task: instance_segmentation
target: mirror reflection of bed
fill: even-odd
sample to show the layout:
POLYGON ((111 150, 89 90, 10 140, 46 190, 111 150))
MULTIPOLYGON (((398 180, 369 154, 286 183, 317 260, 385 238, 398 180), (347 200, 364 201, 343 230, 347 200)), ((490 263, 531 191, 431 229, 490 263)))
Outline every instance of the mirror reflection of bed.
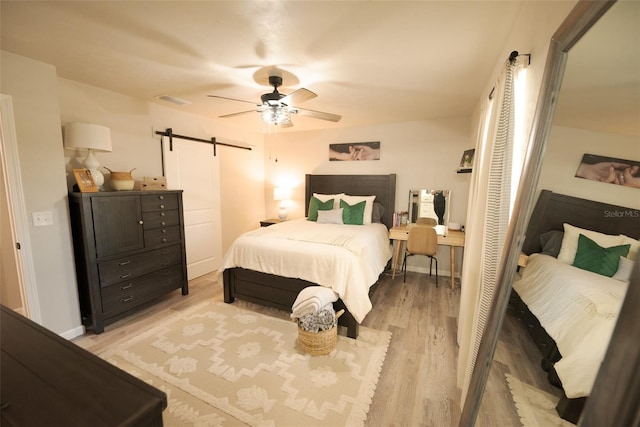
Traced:
MULTIPOLYGON (((536 198, 543 199, 533 211, 523 249, 526 254, 543 252, 540 236, 551 230, 564 233, 562 223, 567 222, 579 227, 615 237, 620 234, 639 240, 640 189, 624 188, 601 182, 584 182, 576 178, 558 179, 567 168, 567 158, 579 158, 583 153, 628 155, 634 152, 639 154, 640 118, 640 81, 638 55, 628 55, 628 42, 636 43, 630 50, 638 52, 640 6, 639 2, 617 2, 570 50, 557 108, 547 145, 540 180, 537 184, 536 198), (550 186, 554 193, 541 191, 550 186), (586 72, 595 69, 601 70, 598 74, 586 72), (624 141, 637 146, 629 148, 624 141), (564 197, 561 192, 577 197, 564 197), (605 197, 608 204, 599 204, 605 197), (548 203, 545 210, 540 204, 548 203)), ((593 383, 592 373, 563 372, 566 385, 559 384, 553 358, 558 366, 563 356, 557 350, 557 344, 534 324, 537 318, 531 318, 526 305, 512 298, 504 320, 479 412, 477 425, 490 425, 497 395, 512 394, 504 380, 506 373, 562 400, 557 410, 565 411, 564 416, 576 424, 593 383), (568 389, 572 398, 567 398, 564 388, 568 389), (541 368, 542 359, 549 373, 541 368)), ((600 353, 600 359, 596 359, 596 373, 605 351, 613 326, 607 325, 604 338, 592 338, 573 345, 587 354, 600 353)), ((621 301, 597 301, 611 305, 612 312, 619 310, 624 298, 625 284, 598 274, 579 270, 588 279, 594 278, 596 288, 603 282, 615 289, 604 291, 615 294, 623 288, 621 301)), ((556 257, 545 255, 548 263, 542 267, 531 265, 520 270, 519 275, 524 275, 528 268, 539 268, 542 274, 561 264, 556 257)), ((506 408, 503 419, 519 425, 518 414, 506 408)), ((603 308, 589 305, 595 310, 604 317, 610 317, 603 308)), ((570 349, 566 350, 565 364, 571 360, 570 349)), ((529 258, 540 264, 542 255, 529 258)), ((561 243, 565 233, 555 235, 561 243)), ((563 317, 564 325, 572 320, 563 317)), ((568 367, 578 367, 577 362, 568 367)))

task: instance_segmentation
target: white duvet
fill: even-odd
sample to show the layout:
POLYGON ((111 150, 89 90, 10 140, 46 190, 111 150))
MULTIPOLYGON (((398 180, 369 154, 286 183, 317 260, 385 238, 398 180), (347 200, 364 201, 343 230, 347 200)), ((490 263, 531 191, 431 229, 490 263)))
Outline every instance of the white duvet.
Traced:
POLYGON ((534 254, 530 256, 522 278, 515 281, 513 287, 550 336, 554 339, 562 356, 561 360, 555 364, 555 368, 568 398, 575 398, 589 395, 609 343, 627 288, 627 283, 573 267, 547 255, 534 254))
POLYGON ((298 278, 333 289, 340 297, 358 322, 363 320, 372 307, 368 293, 370 288, 378 279, 392 255, 387 228, 382 224, 377 223, 362 225, 324 224, 301 219, 284 222, 245 233, 234 242, 223 259, 219 273, 229 268, 239 267, 285 277, 298 278))

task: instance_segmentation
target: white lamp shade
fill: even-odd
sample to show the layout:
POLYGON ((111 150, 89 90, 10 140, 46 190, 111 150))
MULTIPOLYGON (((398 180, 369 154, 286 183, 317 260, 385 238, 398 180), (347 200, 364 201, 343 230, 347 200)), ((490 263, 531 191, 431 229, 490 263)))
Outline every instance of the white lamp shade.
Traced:
POLYGON ((274 190, 274 200, 277 201, 283 201, 290 200, 291 198, 291 189, 289 188, 279 187, 275 187, 274 190))
POLYGON ((96 151, 106 151, 111 152, 112 148, 110 134, 110 129, 106 127, 94 124, 77 122, 66 124, 64 131, 64 146, 68 149, 88 149, 96 151))

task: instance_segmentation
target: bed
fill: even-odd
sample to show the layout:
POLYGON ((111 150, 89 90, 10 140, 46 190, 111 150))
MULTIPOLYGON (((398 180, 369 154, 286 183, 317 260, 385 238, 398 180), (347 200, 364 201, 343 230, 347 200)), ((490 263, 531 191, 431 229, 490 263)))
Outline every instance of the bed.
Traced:
POLYGON ((526 267, 521 273, 521 278, 514 281, 510 305, 516 312, 517 317, 526 323, 535 343, 543 356, 542 366, 548 373, 551 382, 562 388, 564 393, 556 409, 563 418, 575 423, 589 394, 610 339, 628 284, 628 277, 640 244, 640 211, 633 209, 573 197, 542 190, 531 217, 522 251, 528 255, 526 267), (598 257, 598 268, 583 261, 591 248, 598 254, 608 253, 598 257), (601 261, 607 258, 620 260, 615 266, 603 267, 601 261), (620 247, 603 252, 593 245, 595 241, 601 248, 620 247), (602 270, 597 273, 584 269, 602 270), (571 264, 582 264, 581 269, 571 264))
MULTIPOLYGON (((221 268, 224 286, 224 302, 231 303, 237 298, 291 312, 292 306, 299 292, 307 286, 322 285, 333 287, 341 297, 334 305, 337 311, 344 308, 345 312, 339 319, 339 323, 347 328, 347 336, 357 338, 359 323, 368 312, 367 307, 378 278, 392 257, 387 231, 392 225, 395 208, 395 193, 396 175, 310 175, 305 176, 305 213, 309 211, 309 204, 314 194, 336 194, 343 193, 353 196, 375 196, 375 201, 383 209, 379 224, 344 225, 345 228, 371 228, 374 236, 362 237, 366 243, 356 243, 356 248, 346 248, 321 242, 304 242, 312 235, 323 235, 325 240, 341 240, 333 224, 320 224, 302 219, 288 221, 265 228, 252 231, 238 238, 226 254, 221 268), (335 262, 340 263, 340 259, 351 257, 354 252, 362 251, 373 241, 379 241, 383 254, 375 253, 375 266, 364 270, 376 269, 376 278, 371 270, 361 274, 366 282, 347 284, 340 280, 323 277, 318 271, 346 271, 344 266, 335 268, 335 262), (234 254, 245 252, 239 245, 253 241, 258 241, 260 236, 270 239, 257 244, 258 248, 249 258, 249 262, 236 258, 234 254), (303 256, 303 261, 290 262, 294 252, 302 252, 301 246, 307 246, 311 252, 303 256), (291 265, 306 267, 293 272, 281 273, 291 265), (304 226, 322 226, 323 231, 319 233, 304 226), (292 231, 296 239, 289 239, 284 234, 292 231), (352 297, 355 293, 359 295, 356 303, 352 297), (317 256, 322 252, 330 258, 317 256), (380 268, 381 257, 386 259, 380 268), (315 279, 325 282, 316 283, 315 279), (381 235, 384 241, 380 243, 381 235)), ((352 268, 350 272, 352 280, 360 280, 359 273, 352 268)))

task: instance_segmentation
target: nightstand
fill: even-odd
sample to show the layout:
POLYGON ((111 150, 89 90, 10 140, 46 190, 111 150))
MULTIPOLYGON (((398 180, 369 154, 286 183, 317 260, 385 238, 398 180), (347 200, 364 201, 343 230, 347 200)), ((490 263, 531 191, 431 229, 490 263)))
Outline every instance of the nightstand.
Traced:
POLYGON ((268 219, 260 221, 261 228, 262 227, 267 227, 274 224, 280 223, 282 221, 279 219, 276 218, 272 219, 268 219))

